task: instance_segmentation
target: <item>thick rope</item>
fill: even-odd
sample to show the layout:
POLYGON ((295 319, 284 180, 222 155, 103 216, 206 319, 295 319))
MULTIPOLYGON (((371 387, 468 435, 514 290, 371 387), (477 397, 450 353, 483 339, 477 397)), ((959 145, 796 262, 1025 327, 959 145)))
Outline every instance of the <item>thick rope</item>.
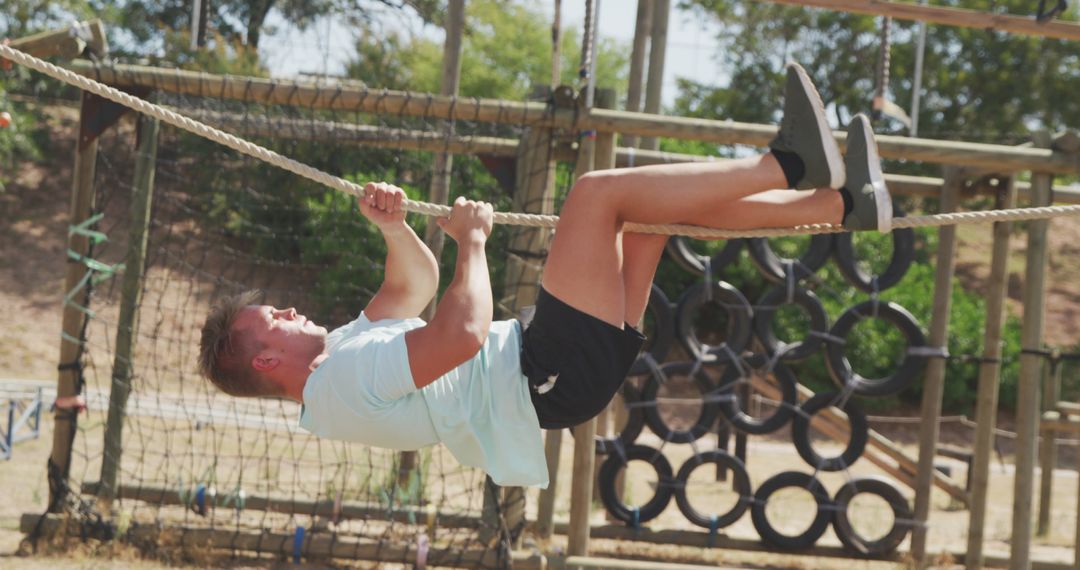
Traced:
MULTIPOLYGON (((52 64, 0 43, 0 58, 7 59, 69 84, 225 146, 331 188, 359 197, 364 195, 362 186, 325 172, 230 134, 52 64)), ((955 213, 897 218, 892 220, 892 228, 921 227, 1000 221, 1018 221, 1080 215, 1080 206, 1052 206, 1046 207, 955 213)), ((623 230, 635 233, 679 235, 702 239, 723 239, 845 232, 841 226, 830 224, 817 224, 786 228, 759 229, 742 231, 714 229, 688 225, 648 225, 627 223, 623 230)), ((494 223, 544 228, 555 228, 558 216, 517 213, 494 212, 494 223)), ((432 216, 449 216, 452 207, 404 199, 403 208, 407 211, 432 216)))

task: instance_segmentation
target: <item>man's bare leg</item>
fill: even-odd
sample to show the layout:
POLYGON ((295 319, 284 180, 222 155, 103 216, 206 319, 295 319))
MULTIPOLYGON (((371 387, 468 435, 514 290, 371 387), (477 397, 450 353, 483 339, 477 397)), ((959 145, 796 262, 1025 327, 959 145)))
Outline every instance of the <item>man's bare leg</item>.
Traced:
MULTIPOLYGON (((784 101, 784 119, 767 155, 725 162, 651 166, 632 169, 591 173, 579 179, 564 205, 543 276, 543 286, 551 294, 571 306, 621 328, 627 316, 634 317, 647 294, 634 293, 634 310, 628 313, 624 272, 622 227, 625 222, 652 224, 692 223, 722 229, 732 222, 723 210, 730 203, 769 189, 838 187, 845 182, 843 162, 826 120, 821 99, 805 71, 799 65, 788 65, 784 101)), ((641 263, 634 261, 630 268, 634 292, 646 289, 662 247, 661 240, 629 239, 630 250, 643 250, 641 263)), ((774 227, 787 222, 780 214, 763 208, 756 219, 742 221, 744 227, 774 227)), ((804 217, 800 223, 828 222, 838 216, 832 213, 823 219, 804 217)))
MULTIPOLYGON (((839 223, 843 208, 843 203, 838 191, 830 189, 819 189, 811 192, 794 192, 786 190, 772 190, 741 198, 724 205, 722 216, 703 216, 699 219, 693 217, 688 223, 695 225, 708 225, 708 221, 718 222, 722 228, 736 230, 763 227, 790 227, 812 223, 839 223)), ((621 237, 625 322, 637 327, 645 312, 656 270, 667 242, 668 236, 630 233, 623 233, 621 237)))

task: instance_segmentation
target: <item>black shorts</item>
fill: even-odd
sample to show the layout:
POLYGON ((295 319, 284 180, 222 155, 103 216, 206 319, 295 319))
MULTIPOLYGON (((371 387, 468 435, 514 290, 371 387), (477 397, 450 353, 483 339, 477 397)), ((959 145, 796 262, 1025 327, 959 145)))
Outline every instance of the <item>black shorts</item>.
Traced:
POLYGON ((522 369, 530 385, 530 395, 543 429, 558 429, 575 426, 596 416, 607 406, 622 385, 645 340, 644 334, 627 324, 621 329, 569 306, 542 289, 537 298, 533 321, 524 329, 521 357, 522 369), (548 380, 555 376, 553 386, 548 380))

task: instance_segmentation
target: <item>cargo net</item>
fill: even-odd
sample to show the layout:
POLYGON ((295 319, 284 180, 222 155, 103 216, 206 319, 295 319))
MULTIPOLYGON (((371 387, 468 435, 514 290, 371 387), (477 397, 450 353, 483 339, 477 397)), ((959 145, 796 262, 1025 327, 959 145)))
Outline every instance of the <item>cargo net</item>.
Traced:
MULTIPOLYGON (((111 532, 161 545, 180 542, 297 557, 314 554, 418 564, 491 567, 508 565, 510 542, 522 531, 521 523, 508 522, 505 513, 524 508, 524 494, 497 491, 480 470, 463 467, 441 446, 409 454, 316 438, 297 427, 301 406, 286 400, 229 398, 197 374, 200 331, 210 305, 218 298, 252 289, 262 290, 261 303, 293 308, 331 330, 356 318, 381 282, 386 249, 378 230, 360 215, 355 198, 309 181, 186 132, 162 124, 158 142, 144 281, 141 286, 130 379, 114 380, 128 389, 111 532)), ((178 95, 162 84, 147 96, 160 104, 357 183, 384 180, 404 187, 410 199, 427 200, 439 152, 454 151, 449 193, 491 202, 498 211, 553 212, 555 197, 564 195, 573 164, 554 165, 550 146, 519 161, 519 142, 530 138, 526 129, 511 125, 372 114, 359 111, 178 95), (514 196, 515 179, 548 190, 531 199, 514 196)), ((66 339, 82 347, 77 362, 89 411, 80 419, 68 483, 72 497, 97 495, 115 362, 127 360, 115 351, 123 296, 121 264, 127 251, 137 154, 132 151, 136 123, 127 119, 102 135, 97 163, 95 213, 90 222, 72 230, 95 236, 91 259, 82 259, 87 278, 67 299, 89 317, 83 337, 66 339)), ((497 318, 511 318, 535 298, 548 230, 496 225, 488 246, 497 318)), ((442 290, 453 275, 454 243, 447 238, 441 264, 442 290)), ((422 238, 431 218, 410 214, 408 222, 422 238)), ((76 500, 85 515, 90 503, 76 500)))

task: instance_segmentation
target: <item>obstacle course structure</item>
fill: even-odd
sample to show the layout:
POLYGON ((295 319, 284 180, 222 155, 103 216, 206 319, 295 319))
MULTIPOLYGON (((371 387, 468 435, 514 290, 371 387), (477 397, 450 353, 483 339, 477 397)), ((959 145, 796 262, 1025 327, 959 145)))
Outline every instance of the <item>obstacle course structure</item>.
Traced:
MULTIPOLYGON (((139 158, 130 185, 115 168, 95 183, 94 168, 117 162, 98 160, 97 134, 87 127, 80 138, 72 221, 73 271, 66 305, 65 344, 74 348, 61 363, 63 395, 82 393, 84 383, 101 388, 111 359, 110 426, 127 434, 104 438, 104 448, 85 440, 100 436, 77 426, 72 409, 58 409, 57 449, 52 460, 55 512, 77 496, 83 482, 72 478, 69 441, 81 432, 77 457, 84 475, 100 464, 100 482, 83 488, 130 514, 132 536, 156 536, 146 519, 178 528, 178 540, 238 551, 250 549, 302 556, 340 556, 413 562, 425 551, 428 563, 459 565, 542 564, 540 557, 514 551, 523 504, 483 498, 498 494, 479 474, 456 466, 438 450, 420 458, 421 468, 403 469, 399 455, 312 440, 287 423, 297 411, 285 403, 251 405, 228 400, 208 390, 190 374, 194 328, 209 298, 224 292, 262 285, 273 302, 326 306, 324 316, 334 321, 333 307, 355 303, 363 288, 332 292, 320 300, 307 293, 307 281, 336 267, 351 238, 364 233, 329 192, 310 186, 293 189, 253 161, 241 162, 179 132, 159 133, 154 120, 141 124, 139 158), (311 241, 301 222, 314 215, 340 219, 338 235, 317 237, 333 243, 332 260, 285 262, 270 240, 311 241), (178 394, 175 417, 140 419, 124 411, 127 391, 162 401, 178 394), (139 191, 126 218, 109 186, 139 191), (208 173, 191 159, 198 150, 231 167, 208 173), (105 236, 127 233, 134 254, 110 249, 105 236), (190 225, 202 215, 221 222, 215 230, 190 225), (181 190, 195 181, 209 185, 206 193, 189 195, 181 190), (206 409, 223 410, 224 419, 194 420, 206 409), (121 259, 133 284, 115 285, 121 259), (161 148, 183 148, 193 153, 161 155, 161 148), (470 523, 464 530, 445 521, 470 523), (172 144, 154 146, 162 135, 172 144), (157 186, 152 207, 149 190, 157 186)), ((514 210, 551 208, 557 158, 574 153, 564 142, 579 128, 603 131, 592 150, 599 165, 614 164, 619 154, 640 160, 648 154, 615 149, 611 132, 689 138, 729 143, 762 144, 772 135, 773 127, 656 117, 596 109, 579 113, 547 104, 459 100, 455 98, 360 89, 339 85, 222 77, 134 67, 75 65, 74 70, 116 86, 152 93, 178 110, 209 105, 203 116, 216 117, 282 148, 298 150, 305 140, 347 142, 370 148, 393 147, 398 166, 392 174, 407 178, 428 170, 430 151, 504 158, 497 164, 514 164, 514 210), (424 139, 431 122, 454 119, 455 133, 424 139)), ((1030 187, 1033 205, 1048 205, 1053 172, 1076 173, 1076 156, 1053 148, 1019 148, 885 138, 882 155, 1000 168, 999 172, 1037 170, 1030 187)), ((947 321, 954 239, 944 227, 939 252, 938 304, 930 321, 929 347, 941 347, 947 321)), ((496 254, 510 256, 528 279, 505 275, 503 291, 535 286, 537 248, 517 248, 510 237, 496 254)), ((927 424, 936 429, 943 371, 940 352, 928 356, 927 424)), ((917 522, 927 520, 918 503, 934 481, 931 446, 914 471, 917 522)), ((944 211, 956 209, 965 173, 950 169, 942 186, 944 211)), ((83 102, 84 127, 94 117, 121 114, 112 105, 87 94, 83 102)), ((1025 346, 1038 346, 1038 322, 1025 330, 1025 346)), ((594 452, 588 425, 577 438, 589 456, 594 452)), ((1030 273, 1038 275, 1046 259, 1033 249, 1030 273)), ((526 242, 540 246, 544 232, 530 229, 526 242)), ((379 270, 370 261, 362 267, 346 267, 354 274, 379 270)), ((1032 279, 1031 303, 1038 305, 1040 281, 1032 279)), ((505 310, 519 303, 516 297, 499 297, 505 310)), ((51 519, 33 519, 26 526, 44 528, 51 519)), ((973 509, 977 509, 980 480, 976 476, 973 509)), ((578 494, 573 504, 589 506, 578 494)), ((987 458, 976 449, 976 464, 987 458)), ((934 182, 912 181, 932 189, 934 182)))

